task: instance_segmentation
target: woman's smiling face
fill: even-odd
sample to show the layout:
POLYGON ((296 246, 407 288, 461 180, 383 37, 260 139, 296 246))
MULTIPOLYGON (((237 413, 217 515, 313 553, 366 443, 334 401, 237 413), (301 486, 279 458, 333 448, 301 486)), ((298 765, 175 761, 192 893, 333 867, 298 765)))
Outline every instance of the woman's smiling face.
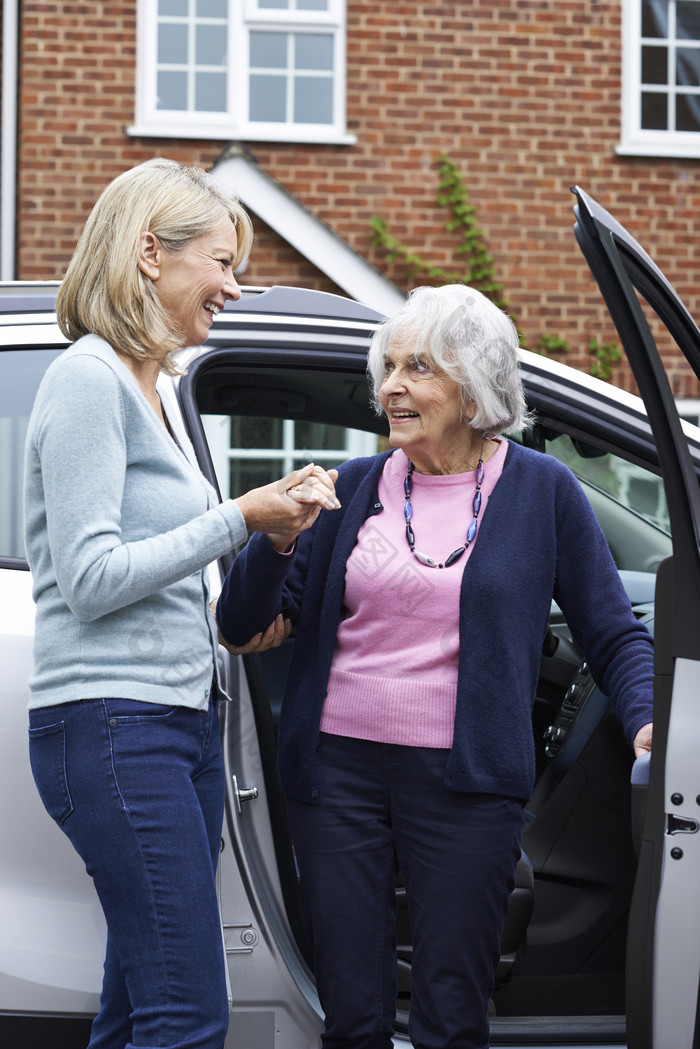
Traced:
POLYGON ((389 421, 391 445, 402 449, 420 471, 429 473, 460 472, 461 464, 470 458, 474 434, 464 416, 458 383, 432 363, 428 356, 407 342, 393 342, 384 360, 384 377, 379 392, 379 399, 389 421))
POLYGON ((229 299, 239 300, 241 293, 232 271, 237 255, 237 234, 232 222, 227 217, 218 225, 177 251, 167 251, 150 232, 143 238, 153 238, 149 263, 156 268, 150 272, 142 266, 154 282, 157 293, 163 305, 184 335, 184 345, 197 347, 206 341, 212 321, 229 299))

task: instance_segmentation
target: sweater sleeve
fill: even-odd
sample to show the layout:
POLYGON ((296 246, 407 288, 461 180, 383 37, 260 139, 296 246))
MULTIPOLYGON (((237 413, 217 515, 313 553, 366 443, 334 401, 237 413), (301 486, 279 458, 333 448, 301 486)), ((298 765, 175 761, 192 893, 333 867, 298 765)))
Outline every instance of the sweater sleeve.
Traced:
POLYGON ((279 554, 265 535, 254 534, 245 548, 237 556, 224 581, 216 609, 217 622, 223 636, 230 644, 243 645, 258 633, 265 630, 279 614, 290 619, 293 625, 297 624, 313 528, 298 537, 294 552, 290 554, 279 554))
MULTIPOLYGON (((213 508, 167 532, 126 543, 121 539, 121 508, 127 462, 126 417, 118 380, 110 367, 95 357, 87 355, 58 363, 37 399, 30 436, 39 466, 50 553, 60 593, 76 617, 89 622, 139 600, 205 567, 247 537, 245 523, 239 508, 231 501, 213 508)), ((31 545, 32 515, 27 507, 28 550, 31 545)))
POLYGON ((601 690, 609 697, 630 744, 641 727, 653 720, 653 642, 645 626, 636 619, 604 536, 591 507, 576 479, 572 476, 565 485, 563 497, 559 499, 557 513, 557 566, 555 596, 601 690))

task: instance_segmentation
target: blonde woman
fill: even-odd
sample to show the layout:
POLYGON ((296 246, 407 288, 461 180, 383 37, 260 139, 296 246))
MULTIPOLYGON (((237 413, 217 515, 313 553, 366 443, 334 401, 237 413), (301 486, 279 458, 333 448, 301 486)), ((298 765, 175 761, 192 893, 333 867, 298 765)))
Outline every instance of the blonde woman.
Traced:
POLYGON ((205 566, 244 540, 249 529, 274 532, 308 528, 323 507, 337 506, 330 477, 311 466, 223 505, 198 469, 191 449, 177 442, 155 386, 160 372, 173 372, 172 353, 182 346, 203 344, 215 314, 241 295, 234 274, 252 244, 252 228, 246 212, 201 170, 157 159, 124 173, 105 190, 89 217, 57 298, 58 323, 73 345, 49 368, 38 392, 28 431, 25 487, 26 541, 37 609, 34 671, 30 684, 29 729, 32 770, 45 807, 75 846, 94 882, 106 918, 108 937, 100 1011, 94 1022, 89 1049, 122 1049, 133 1046, 181 1049, 222 1049, 228 1024, 227 991, 215 883, 224 805, 224 773, 218 726, 217 629, 210 612, 205 566))

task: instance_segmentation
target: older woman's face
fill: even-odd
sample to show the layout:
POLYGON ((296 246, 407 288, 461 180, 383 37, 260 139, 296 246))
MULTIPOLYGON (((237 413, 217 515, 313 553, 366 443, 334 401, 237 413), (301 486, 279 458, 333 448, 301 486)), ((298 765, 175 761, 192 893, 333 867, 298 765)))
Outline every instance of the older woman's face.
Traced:
POLYGON ((237 234, 232 222, 227 218, 210 231, 196 238, 180 250, 172 252, 165 250, 156 240, 157 272, 153 278, 160 300, 175 322, 185 333, 185 345, 200 345, 206 341, 212 321, 229 299, 239 300, 241 293, 233 273, 233 267, 237 254, 237 234))
POLYGON ((422 462, 429 470, 431 465, 454 460, 457 454, 462 455, 465 448, 465 437, 471 436, 471 431, 461 412, 460 388, 457 382, 436 367, 427 356, 409 343, 393 343, 384 360, 384 378, 379 391, 379 399, 389 421, 391 444, 404 450, 420 470, 422 462))

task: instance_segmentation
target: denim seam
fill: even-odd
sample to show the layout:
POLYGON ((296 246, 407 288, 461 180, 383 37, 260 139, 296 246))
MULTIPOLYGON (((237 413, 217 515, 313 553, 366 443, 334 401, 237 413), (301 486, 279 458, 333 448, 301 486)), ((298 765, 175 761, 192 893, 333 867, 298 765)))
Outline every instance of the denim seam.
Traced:
POLYGON ((113 740, 109 722, 110 720, 106 705, 106 700, 101 700, 104 712, 110 752, 110 762, 114 784, 117 790, 123 809, 132 831, 147 875, 153 913, 158 939, 160 959, 163 970, 166 977, 163 981, 164 985, 168 989, 167 996, 167 1007, 164 1002, 164 1013, 167 1017, 168 1028, 172 1029, 172 1007, 170 987, 173 974, 169 972, 169 968, 165 960, 165 954, 162 937, 162 929, 148 862, 143 850, 141 838, 139 833, 132 820, 131 814, 121 790, 116 770, 113 740))

